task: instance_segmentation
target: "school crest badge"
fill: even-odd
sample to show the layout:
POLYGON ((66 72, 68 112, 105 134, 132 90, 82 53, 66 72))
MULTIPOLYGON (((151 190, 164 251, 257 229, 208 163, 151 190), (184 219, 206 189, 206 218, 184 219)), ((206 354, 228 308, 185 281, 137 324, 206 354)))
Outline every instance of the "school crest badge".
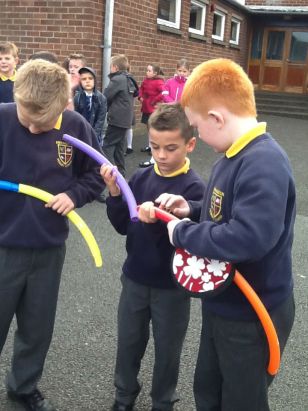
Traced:
POLYGON ((225 194, 216 188, 214 188, 213 191, 211 198, 211 206, 209 211, 210 215, 214 221, 219 222, 222 218, 222 213, 221 215, 222 209, 222 204, 224 195, 225 194))
POLYGON ((68 167, 71 165, 72 161, 72 156, 73 150, 72 146, 62 141, 57 141, 58 153, 58 158, 57 160, 60 166, 63 167, 68 167))

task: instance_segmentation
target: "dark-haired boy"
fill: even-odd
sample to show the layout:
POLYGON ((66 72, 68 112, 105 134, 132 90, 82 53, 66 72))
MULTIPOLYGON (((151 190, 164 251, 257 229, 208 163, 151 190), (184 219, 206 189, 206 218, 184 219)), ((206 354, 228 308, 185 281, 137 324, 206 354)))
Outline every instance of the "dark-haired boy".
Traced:
MULTIPOLYGON (((141 388, 137 378, 140 366, 149 338, 149 327, 152 322, 155 351, 155 360, 151 393, 153 410, 169 411, 173 409, 173 405, 178 399, 176 391, 182 347, 189 321, 190 307, 190 297, 174 285, 171 275, 171 258, 174 248, 170 245, 165 224, 159 221, 152 224, 134 223, 130 221, 127 206, 115 181, 111 167, 103 166, 100 172, 111 194, 107 201, 107 214, 112 224, 119 233, 127 236, 126 244, 127 256, 123 266, 122 289, 118 310, 118 338, 117 357, 115 373, 116 400, 112 411, 131 411, 141 388)), ((134 174, 129 183, 138 204, 151 204, 159 194, 168 190, 176 194, 182 194, 195 201, 201 200, 205 187, 203 181, 190 167, 190 162, 186 155, 194 150, 196 140, 183 110, 179 104, 161 104, 149 118, 149 137, 152 151, 156 164, 145 169, 139 170, 134 174)))
POLYGON ((75 111, 79 112, 91 125, 95 131, 99 143, 102 144, 102 139, 103 127, 107 110, 107 103, 106 98, 96 87, 96 73, 91 67, 83 67, 79 69, 80 81, 80 86, 74 97, 74 105, 75 111))

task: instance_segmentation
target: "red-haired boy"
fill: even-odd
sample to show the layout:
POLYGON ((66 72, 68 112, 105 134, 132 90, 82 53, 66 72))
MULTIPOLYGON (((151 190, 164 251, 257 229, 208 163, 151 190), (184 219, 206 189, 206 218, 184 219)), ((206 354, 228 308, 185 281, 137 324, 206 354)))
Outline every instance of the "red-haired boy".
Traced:
MULTIPOLYGON (((213 167, 205 196, 201 202, 187 202, 183 197, 166 194, 161 195, 156 201, 180 217, 188 217, 192 220, 169 222, 168 227, 170 240, 177 247, 186 249, 193 254, 220 260, 231 261, 256 291, 266 307, 276 328, 282 353, 294 322, 294 305, 291 252, 295 214, 295 188, 291 168, 286 153, 266 130, 266 123, 257 122, 253 85, 241 67, 229 59, 213 59, 199 65, 188 79, 183 92, 181 103, 191 124, 198 129, 200 138, 217 152, 224 153, 213 167)), ((236 285, 232 285, 220 295, 202 302, 202 332, 195 374, 194 391, 197 411, 268 411, 268 388, 273 379, 267 372, 269 353, 265 334, 255 312, 236 285)), ((151 211, 144 218, 145 222, 151 215, 151 211)))

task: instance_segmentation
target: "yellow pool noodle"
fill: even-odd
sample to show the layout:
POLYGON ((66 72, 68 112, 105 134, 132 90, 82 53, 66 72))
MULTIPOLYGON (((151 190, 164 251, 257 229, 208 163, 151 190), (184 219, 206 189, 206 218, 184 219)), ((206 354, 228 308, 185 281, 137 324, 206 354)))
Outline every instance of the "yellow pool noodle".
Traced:
MULTIPOLYGON (((96 267, 102 267, 102 257, 97 243, 93 234, 88 226, 82 218, 75 211, 71 211, 66 215, 70 220, 78 229, 84 238, 90 250, 95 262, 96 267)), ((53 195, 45 191, 29 185, 19 184, 19 192, 36 198, 45 202, 46 204, 53 196, 53 195)))

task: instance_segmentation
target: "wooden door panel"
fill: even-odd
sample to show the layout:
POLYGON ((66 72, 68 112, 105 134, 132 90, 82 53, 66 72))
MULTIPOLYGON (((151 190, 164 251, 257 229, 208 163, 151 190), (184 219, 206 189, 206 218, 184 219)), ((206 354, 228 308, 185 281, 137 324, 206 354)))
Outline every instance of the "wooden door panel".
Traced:
POLYGON ((263 81, 263 86, 268 87, 275 89, 279 89, 282 69, 281 67, 276 67, 268 66, 264 68, 263 81))

